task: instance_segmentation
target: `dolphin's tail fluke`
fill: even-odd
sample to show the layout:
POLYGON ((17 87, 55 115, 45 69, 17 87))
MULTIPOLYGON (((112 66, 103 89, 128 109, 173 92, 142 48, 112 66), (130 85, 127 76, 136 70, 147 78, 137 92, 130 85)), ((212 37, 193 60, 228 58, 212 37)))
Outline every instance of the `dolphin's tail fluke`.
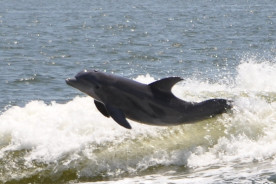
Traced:
POLYGON ((198 113, 199 111, 202 115, 204 114, 206 116, 212 116, 210 117, 217 115, 217 114, 221 114, 225 112, 233 107, 232 101, 224 99, 211 99, 198 103, 197 105, 198 109, 197 107, 198 113))
POLYGON ((208 100, 201 103, 207 104, 205 105, 208 106, 208 109, 209 107, 212 113, 212 110, 214 114, 219 114, 227 111, 227 110, 232 108, 232 102, 228 100, 222 99, 212 99, 208 100))

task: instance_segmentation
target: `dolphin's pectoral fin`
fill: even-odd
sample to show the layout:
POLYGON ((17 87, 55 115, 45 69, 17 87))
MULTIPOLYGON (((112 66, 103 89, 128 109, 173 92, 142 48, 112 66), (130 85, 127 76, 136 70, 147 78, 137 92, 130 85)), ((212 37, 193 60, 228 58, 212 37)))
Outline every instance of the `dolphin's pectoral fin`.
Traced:
POLYGON ((167 93, 171 93, 171 90, 174 85, 178 82, 184 79, 180 78, 181 77, 167 77, 169 78, 165 78, 154 82, 150 84, 149 85, 153 91, 161 91, 167 93))
POLYGON ((105 106, 106 106, 107 111, 112 118, 120 125, 128 129, 131 129, 131 127, 128 121, 126 120, 125 115, 120 109, 113 107, 110 105, 106 104, 105 106))
POLYGON ((94 100, 94 103, 97 108, 104 116, 109 117, 110 117, 110 116, 104 104, 98 101, 94 100))

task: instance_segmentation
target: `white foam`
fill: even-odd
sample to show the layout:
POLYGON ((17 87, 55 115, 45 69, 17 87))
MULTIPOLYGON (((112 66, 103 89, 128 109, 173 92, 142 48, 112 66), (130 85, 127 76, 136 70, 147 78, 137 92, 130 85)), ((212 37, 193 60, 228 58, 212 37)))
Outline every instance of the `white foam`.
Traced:
MULTIPOLYGON (((140 135, 144 137, 148 136, 153 137, 157 135, 159 130, 165 129, 160 127, 146 126, 133 123, 133 131, 128 130, 120 126, 110 118, 107 118, 98 112, 94 106, 93 99, 89 97, 77 97, 66 104, 61 104, 53 103, 48 105, 41 101, 33 101, 29 103, 24 107, 12 107, 0 116, 0 145, 2 149, 0 151, 0 158, 6 151, 25 150, 30 150, 30 152, 24 159, 30 162, 34 160, 47 163, 54 162, 70 154, 85 155, 89 158, 93 158, 95 150, 103 148, 102 153, 96 158, 107 159, 112 159, 112 153, 110 154, 109 150, 105 152, 105 146, 110 145, 110 149, 118 149, 125 141, 139 139, 140 135)), ((108 170, 111 165, 116 169, 116 164, 114 160, 110 160, 108 165, 102 166, 104 167, 97 170, 108 170)), ((121 151, 124 157, 127 147, 122 146, 121 151)), ((104 163, 98 163, 98 167, 104 163)))
POLYGON ((267 61, 259 62, 254 59, 256 58, 249 58, 247 59, 242 61, 240 65, 237 68, 238 75, 236 78, 237 87, 248 92, 248 91, 263 92, 276 92, 276 83, 274 82, 276 79, 276 64, 272 62, 267 61))

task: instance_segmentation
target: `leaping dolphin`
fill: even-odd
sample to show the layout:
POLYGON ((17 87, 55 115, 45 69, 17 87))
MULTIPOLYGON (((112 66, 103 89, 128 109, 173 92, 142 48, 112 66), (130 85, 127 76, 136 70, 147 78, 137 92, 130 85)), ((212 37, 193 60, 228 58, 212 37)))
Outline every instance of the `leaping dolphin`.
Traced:
POLYGON ((209 118, 222 113, 231 108, 230 101, 223 99, 211 99, 199 103, 191 102, 187 102, 175 97, 171 91, 172 88, 175 84, 183 79, 179 77, 170 77, 159 80, 147 85, 122 77, 93 70, 85 70, 78 73, 75 78, 69 79, 71 78, 66 79, 66 83, 71 86, 78 89, 92 97, 97 108, 104 116, 111 117, 119 124, 127 129, 131 129, 131 126, 126 118, 142 123, 150 125, 169 126, 191 123, 209 118))

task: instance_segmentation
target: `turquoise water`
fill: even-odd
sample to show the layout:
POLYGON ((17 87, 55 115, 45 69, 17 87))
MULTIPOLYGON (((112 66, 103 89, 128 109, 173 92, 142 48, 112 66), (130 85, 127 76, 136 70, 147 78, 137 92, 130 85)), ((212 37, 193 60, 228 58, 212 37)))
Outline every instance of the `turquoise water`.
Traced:
POLYGON ((276 132, 276 84, 276 48, 276 14, 274 1, 160 1, 92 1, 84 0, 78 1, 2 0, 0 10, 0 183, 74 183, 95 182, 112 183, 199 183, 272 183, 276 181, 276 132), (133 130, 129 131, 123 129, 111 120, 104 117, 95 109, 92 99, 65 84, 65 79, 86 68, 92 68, 127 77, 146 83, 168 76, 179 76, 185 79, 172 90, 179 97, 188 101, 199 101, 214 97, 232 99, 235 104, 233 112, 193 125, 186 125, 167 128, 153 127, 132 122, 133 130))

